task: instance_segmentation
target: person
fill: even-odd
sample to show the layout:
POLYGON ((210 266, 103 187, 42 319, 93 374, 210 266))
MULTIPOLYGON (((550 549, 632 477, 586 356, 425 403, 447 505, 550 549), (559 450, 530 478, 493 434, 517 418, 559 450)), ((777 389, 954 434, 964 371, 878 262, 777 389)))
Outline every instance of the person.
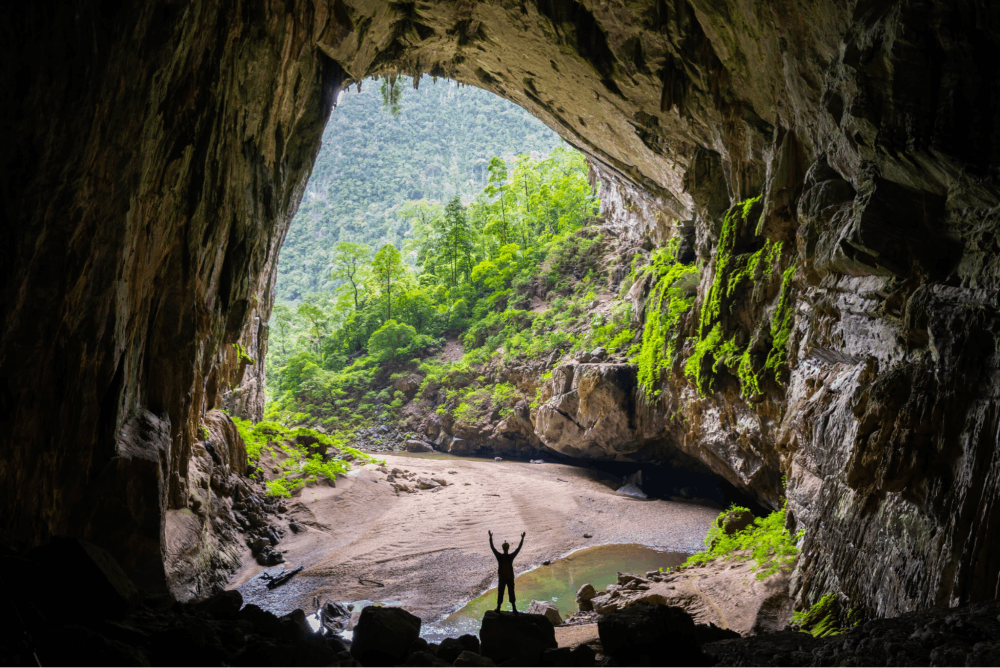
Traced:
POLYGON ((498 561, 499 579, 497 604, 496 611, 500 611, 506 589, 514 614, 517 614, 515 596, 514 581, 513 560, 521 550, 526 533, 522 531, 520 543, 513 553, 508 553, 510 545, 506 541, 502 544, 503 554, 494 547, 492 530, 489 533, 490 547, 498 561))

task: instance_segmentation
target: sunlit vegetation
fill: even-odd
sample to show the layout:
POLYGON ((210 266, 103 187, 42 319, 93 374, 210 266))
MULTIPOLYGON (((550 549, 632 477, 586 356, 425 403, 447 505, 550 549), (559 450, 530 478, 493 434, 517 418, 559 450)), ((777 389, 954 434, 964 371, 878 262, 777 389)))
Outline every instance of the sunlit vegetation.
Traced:
POLYGON ((254 425, 248 420, 232 417, 245 444, 249 461, 253 466, 270 465, 278 469, 278 473, 265 484, 269 495, 284 497, 291 496, 295 491, 323 479, 333 480, 350 470, 352 464, 383 463, 353 448, 346 446, 343 439, 330 437, 308 428, 290 429, 276 422, 264 421, 254 425))
POLYGON ((498 155, 511 165, 518 154, 545 155, 562 143, 559 137, 527 112, 489 92, 443 80, 422 79, 416 91, 410 77, 401 76, 366 82, 345 91, 324 132, 322 149, 318 155, 300 205, 281 250, 276 289, 277 301, 298 304, 314 293, 334 290, 346 280, 341 276, 331 276, 330 267, 339 241, 360 244, 372 254, 389 242, 401 250, 410 230, 409 218, 402 211, 408 202, 422 201, 444 204, 457 194, 463 202, 469 202, 488 183, 490 159, 498 155))
POLYGON ((388 243, 376 249, 348 242, 336 244, 330 256, 330 276, 341 283, 337 289, 312 294, 296 306, 280 302, 273 311, 268 362, 269 417, 288 423, 321 424, 328 432, 346 440, 354 429, 371 425, 374 419, 395 417, 410 397, 395 387, 411 373, 421 398, 435 399, 442 388, 457 421, 473 421, 494 413, 508 414, 519 397, 509 384, 486 382, 476 370, 494 361, 536 359, 555 350, 569 351, 600 345, 627 347, 633 337, 628 327, 629 313, 620 306, 597 318, 591 314, 607 281, 596 269, 601 260, 605 234, 589 226, 599 205, 587 178, 587 165, 579 152, 558 147, 545 157, 520 156, 510 165, 498 157, 490 160, 486 185, 467 206, 456 195, 443 205, 425 200, 408 202, 398 210, 410 228, 400 248, 388 243), (465 357, 459 362, 433 361, 448 338, 462 342, 465 357))
MULTIPOLYGON (((781 569, 791 569, 798 555, 797 543, 804 534, 803 530, 793 537, 785 528, 787 509, 787 501, 782 508, 764 517, 757 517, 748 528, 729 534, 725 534, 723 521, 713 522, 705 538, 707 549, 691 556, 684 563, 684 567, 702 565, 717 559, 735 559, 740 560, 753 559, 757 578, 763 579, 776 573, 781 569)), ((736 512, 750 512, 746 509, 734 506, 720 514, 720 520, 728 514, 736 512)))
POLYGON ((814 637, 826 637, 844 634, 861 621, 861 616, 856 610, 845 607, 837 594, 833 592, 828 592, 806 610, 793 613, 790 625, 801 632, 810 634, 814 637))

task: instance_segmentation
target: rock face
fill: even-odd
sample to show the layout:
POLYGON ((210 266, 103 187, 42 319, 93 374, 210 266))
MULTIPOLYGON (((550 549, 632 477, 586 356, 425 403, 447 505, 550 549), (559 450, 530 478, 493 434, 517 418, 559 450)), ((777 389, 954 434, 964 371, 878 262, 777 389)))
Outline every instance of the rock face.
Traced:
POLYGON ((557 644, 552 623, 545 615, 535 614, 488 611, 484 615, 480 632, 481 654, 499 664, 508 661, 514 661, 528 665, 541 665, 541 655, 547 649, 555 649, 557 644))
POLYGON ((695 623, 685 611, 676 607, 639 603, 635 605, 600 618, 598 624, 601 643, 605 653, 620 660, 641 660, 644 654, 650 665, 665 661, 670 665, 710 665, 703 658, 697 641, 695 623))
MULTIPOLYGON (((971 0, 881 3, 668 0, 664 2, 383 3, 339 1, 285 5, 205 2, 189 12, 159 1, 131 5, 88 2, 52 9, 7 2, 0 19, 13 28, 0 47, 0 79, 12 103, 0 108, 0 124, 13 142, 0 163, 4 241, 0 248, 0 531, 29 546, 53 534, 75 534, 107 549, 149 593, 171 590, 164 557, 168 515, 185 509, 200 486, 191 468, 205 415, 223 404, 244 415, 259 416, 270 297, 278 249, 302 193, 327 115, 341 87, 371 74, 428 73, 487 88, 525 107, 590 155, 610 224, 634 239, 678 240, 678 252, 702 266, 695 310, 708 301, 727 261, 782 244, 766 267, 754 264, 753 287, 729 287, 713 322, 757 370, 779 350, 778 370, 751 388, 723 369, 707 387, 695 388, 678 367, 668 369, 657 404, 633 411, 627 368, 585 363, 534 426, 553 448, 593 456, 648 456, 679 452, 775 505, 788 493, 791 522, 807 534, 793 588, 804 601, 833 589, 872 614, 996 597, 1000 398, 998 197, 995 182, 1000 151, 996 53, 1000 7, 971 0), (759 196, 734 229, 725 221, 731 204, 759 196), (584 394, 606 405, 607 415, 593 411, 584 394)), ((690 337, 700 328, 691 316, 679 325, 690 337)))
POLYGON ((396 665, 406 657, 409 647, 418 639, 421 623, 420 618, 400 608, 367 606, 361 612, 359 619, 353 630, 354 632, 351 654, 364 665, 396 665))

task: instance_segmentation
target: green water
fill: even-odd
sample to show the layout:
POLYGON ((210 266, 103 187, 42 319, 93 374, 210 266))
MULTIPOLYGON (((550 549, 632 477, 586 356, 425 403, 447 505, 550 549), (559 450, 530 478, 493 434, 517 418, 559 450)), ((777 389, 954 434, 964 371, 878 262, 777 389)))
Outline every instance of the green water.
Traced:
MULTIPOLYGON (((541 566, 516 578, 515 587, 519 611, 525 611, 532 600, 550 601, 558 606, 560 614, 563 618, 579 610, 574 597, 582 585, 589 583, 599 590, 617 581, 617 571, 644 574, 648 571, 682 564, 688 554, 662 551, 639 545, 608 545, 580 550, 547 566, 541 566)), ((482 618, 486 611, 495 609, 497 589, 494 587, 442 621, 424 625, 421 635, 430 641, 437 641, 449 636, 454 637, 467 633, 478 635, 482 618)), ((505 599, 503 610, 510 610, 509 604, 505 599)))

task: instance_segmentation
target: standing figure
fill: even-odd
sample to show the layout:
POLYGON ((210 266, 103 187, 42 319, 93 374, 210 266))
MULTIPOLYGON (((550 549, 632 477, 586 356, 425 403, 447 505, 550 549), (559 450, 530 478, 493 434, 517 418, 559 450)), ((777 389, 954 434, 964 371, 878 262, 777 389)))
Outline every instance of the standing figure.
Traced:
POLYGON ((508 553, 510 545, 505 541, 502 545, 503 553, 496 550, 493 543, 493 533, 489 530, 490 547, 498 561, 499 579, 497 606, 496 611, 499 612, 503 601, 505 587, 508 592, 508 596, 513 612, 517 614, 515 602, 513 560, 518 554, 523 544, 525 532, 521 533, 521 541, 513 553, 508 553))

